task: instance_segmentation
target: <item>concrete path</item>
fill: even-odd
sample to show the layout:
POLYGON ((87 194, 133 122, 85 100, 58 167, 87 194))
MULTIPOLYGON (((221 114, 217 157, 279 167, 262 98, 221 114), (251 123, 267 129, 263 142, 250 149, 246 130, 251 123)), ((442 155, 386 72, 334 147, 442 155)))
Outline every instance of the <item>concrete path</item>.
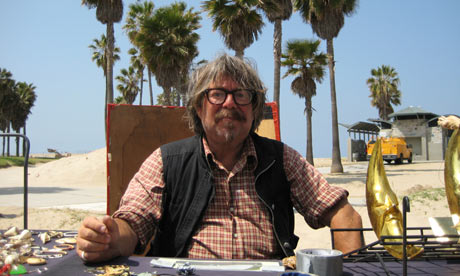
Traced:
MULTIPOLYGON (((105 212, 106 208, 106 200, 107 188, 104 186, 91 186, 79 187, 65 186, 61 187, 51 186, 33 186, 28 184, 28 208, 57 207, 59 208, 71 206, 71 208, 92 210, 105 212)), ((23 167, 12 167, 14 168, 0 169, 0 206, 24 206, 24 171, 23 167)))

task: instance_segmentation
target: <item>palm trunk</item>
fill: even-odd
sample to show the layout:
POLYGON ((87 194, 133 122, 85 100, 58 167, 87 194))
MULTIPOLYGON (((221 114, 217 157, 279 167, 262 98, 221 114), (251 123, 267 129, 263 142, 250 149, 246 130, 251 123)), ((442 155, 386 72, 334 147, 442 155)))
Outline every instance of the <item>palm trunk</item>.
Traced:
POLYGON ((244 49, 235 49, 235 56, 241 59, 244 57, 244 49))
MULTIPOLYGON (((9 158, 10 154, 10 138, 8 135, 7 140, 7 151, 6 156, 8 156, 9 158)), ((7 133, 10 133, 10 122, 8 122, 7 131, 7 133)))
POLYGON ((150 100, 150 105, 153 105, 154 104, 153 97, 152 81, 151 75, 151 71, 148 67, 148 72, 149 84, 150 100))
POLYGON ((167 87, 165 88, 164 89, 164 95, 165 105, 167 106, 171 106, 171 87, 167 87))
POLYGON ((181 97, 179 92, 177 90, 176 101, 176 106, 180 106, 181 101, 181 97))
MULTIPOLYGON (((15 137, 16 145, 16 157, 19 157, 19 137, 15 137)), ((20 129, 18 129, 17 131, 16 129, 16 134, 20 134, 20 129)))
POLYGON ((388 99, 388 95, 387 91, 383 91, 386 93, 384 93, 384 97, 383 114, 383 118, 381 119, 388 120, 388 109, 387 109, 389 101, 388 99))
POLYGON ((113 52, 115 40, 114 37, 114 29, 113 22, 108 22, 107 25, 107 58, 106 56, 107 64, 107 69, 106 84, 108 88, 107 92, 108 92, 107 104, 108 103, 113 103, 114 92, 113 91, 113 52))
POLYGON ((139 100, 139 105, 142 105, 142 101, 143 87, 143 71, 141 72, 140 85, 140 90, 139 97, 140 95, 139 100))
POLYGON ((334 58, 333 39, 328 39, 327 42, 328 63, 330 75, 331 102, 332 124, 332 156, 331 173, 343 173, 343 167, 341 163, 340 145, 339 141, 338 122, 338 116, 336 99, 335 76, 335 63, 334 58))
POLYGON ((312 111, 311 98, 309 99, 305 98, 306 115, 307 127, 307 140, 306 157, 307 161, 312 165, 314 165, 313 151, 312 140, 312 111))
POLYGON ((280 81, 281 53, 282 31, 282 20, 280 19, 276 19, 274 25, 273 45, 274 59, 274 100, 277 104, 278 106, 278 110, 280 110, 280 81))
POLYGON ((107 22, 107 45, 106 60, 107 64, 106 87, 106 94, 105 113, 104 117, 105 131, 106 139, 107 137, 107 120, 108 114, 107 104, 113 103, 113 61, 114 38, 114 33, 113 22, 107 22))

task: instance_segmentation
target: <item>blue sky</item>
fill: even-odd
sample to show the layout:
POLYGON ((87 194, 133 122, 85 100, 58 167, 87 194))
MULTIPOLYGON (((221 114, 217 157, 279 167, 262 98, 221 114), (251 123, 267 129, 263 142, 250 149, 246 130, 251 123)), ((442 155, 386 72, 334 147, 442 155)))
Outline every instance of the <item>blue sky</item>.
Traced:
MULTIPOLYGON (((106 28, 95 19, 95 11, 80 5, 81 1, 59 0, 34 1, 16 0, 0 2, 0 67, 9 70, 15 80, 35 84, 38 98, 27 123, 27 134, 31 141, 31 153, 44 153, 49 147, 63 152, 82 153, 104 147, 104 126, 103 117, 105 82, 102 71, 91 60, 91 52, 88 47, 94 38, 99 38, 106 28)), ((361 0, 355 14, 345 19, 345 25, 334 42, 336 65, 336 83, 339 123, 350 124, 378 117, 378 110, 370 106, 369 91, 365 81, 370 77, 370 70, 385 64, 395 68, 401 79, 402 105, 394 107, 396 111, 412 106, 417 106, 436 114, 459 114, 460 84, 460 19, 458 15, 460 1, 396 0, 374 1, 361 0)), ((304 114, 304 101, 290 92, 291 76, 281 81, 281 139, 305 156, 306 138, 306 120, 304 114)), ((317 96, 313 98, 313 141, 315 157, 330 157, 332 148, 329 74, 317 87, 317 96)), ((245 51, 245 56, 251 58, 256 62, 260 76, 268 88, 268 100, 273 100, 273 54, 272 47, 273 25, 267 21, 262 34, 256 42, 245 51)), ((211 59, 217 54, 224 51, 233 54, 231 50, 226 49, 218 32, 213 32, 210 20, 204 12, 201 23, 198 60, 211 59)), ((317 39, 310 26, 304 23, 296 11, 289 21, 283 23, 283 45, 289 39, 317 39)), ((132 47, 121 27, 124 23, 124 17, 123 22, 115 25, 116 44, 121 50, 121 60, 115 64, 114 75, 119 74, 120 69, 129 67, 128 49, 132 47)), ((348 134, 345 128, 339 126, 342 157, 346 156, 348 134)), ((201 1, 185 1, 199 11, 201 1)), ((174 1, 153 1, 157 7, 169 4, 174 1)), ((155 96, 162 91, 155 83, 154 90, 155 96)), ((129 4, 136 1, 124 1, 126 14, 129 4)), ((323 41, 320 48, 325 52, 327 47, 323 41)), ((148 103, 147 94, 142 101, 148 103)))

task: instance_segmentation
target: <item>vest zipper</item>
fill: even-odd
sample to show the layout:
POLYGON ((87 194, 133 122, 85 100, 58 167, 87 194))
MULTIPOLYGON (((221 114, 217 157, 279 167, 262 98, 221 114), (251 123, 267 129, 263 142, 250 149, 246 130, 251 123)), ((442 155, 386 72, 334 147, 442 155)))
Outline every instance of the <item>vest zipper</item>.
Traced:
MULTIPOLYGON (((274 214, 272 208, 262 199, 257 190, 257 187, 256 189, 256 193, 258 197, 261 201, 266 207, 270 211, 272 224, 273 231, 275 235, 275 237, 282 250, 286 257, 288 255, 283 246, 276 231, 274 219, 274 214)), ((271 168, 276 161, 277 160, 273 160, 270 164, 255 177, 255 181, 254 184, 256 185, 259 176, 266 172, 267 170, 271 168)))

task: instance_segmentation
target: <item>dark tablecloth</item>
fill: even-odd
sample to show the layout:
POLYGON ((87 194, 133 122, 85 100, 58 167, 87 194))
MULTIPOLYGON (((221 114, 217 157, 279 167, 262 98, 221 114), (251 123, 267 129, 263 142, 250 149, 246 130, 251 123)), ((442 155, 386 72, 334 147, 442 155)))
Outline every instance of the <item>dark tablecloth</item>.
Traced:
MULTIPOLYGON (((48 272, 41 274, 35 273, 27 275, 54 275, 58 276, 83 275, 94 275, 87 270, 90 268, 107 264, 122 264, 130 266, 130 271, 137 273, 146 272, 151 272, 166 273, 172 275, 177 275, 176 269, 158 268, 154 268, 150 266, 151 257, 121 257, 106 263, 91 265, 85 265, 73 250, 70 254, 60 259, 53 259, 47 264, 48 272)), ((409 276, 418 275, 430 275, 449 276, 460 275, 460 260, 431 260, 429 261, 409 261, 407 271, 409 276)), ((361 262, 357 263, 344 263, 344 276, 358 276, 381 275, 387 275, 381 264, 377 262, 361 262)), ((227 276, 236 275, 278 276, 283 273, 277 272, 225 271, 197 270, 196 275, 204 276, 219 275, 227 276)), ((403 275, 403 270, 402 263, 398 262, 385 262, 385 268, 389 271, 390 275, 403 275)))

